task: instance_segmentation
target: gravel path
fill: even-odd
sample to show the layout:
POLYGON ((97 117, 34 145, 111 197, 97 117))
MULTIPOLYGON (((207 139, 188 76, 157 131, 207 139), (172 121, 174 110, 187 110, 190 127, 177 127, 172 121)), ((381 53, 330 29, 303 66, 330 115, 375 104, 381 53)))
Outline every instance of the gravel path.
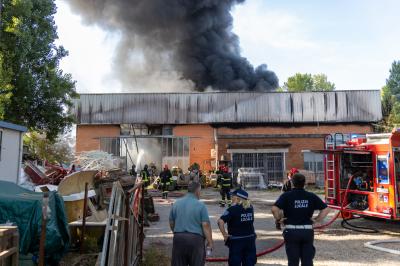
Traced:
MULTIPOLYGON (((400 265, 400 256, 390 254, 365 248, 363 245, 366 242, 375 240, 400 239, 400 223, 391 223, 383 221, 375 221, 363 219, 358 219, 350 223, 375 228, 385 233, 383 234, 367 234, 350 231, 342 228, 340 224, 340 220, 335 221, 329 228, 323 230, 323 232, 316 232, 315 241, 315 245, 317 252, 314 264, 323 266, 338 265, 354 266, 359 265, 381 265, 396 266, 400 265)), ((280 193, 279 192, 257 191, 249 191, 255 211, 255 225, 257 236, 257 248, 258 252, 271 247, 277 243, 282 239, 281 232, 276 230, 274 226, 274 221, 270 210, 273 203, 280 193)), ((171 205, 177 198, 171 198, 166 200, 156 197, 154 198, 156 211, 160 216, 160 221, 152 224, 146 230, 145 248, 151 246, 155 246, 166 250, 167 254, 171 254, 172 244, 172 234, 169 229, 168 222, 168 216, 171 205)), ((229 250, 223 245, 222 237, 218 229, 216 222, 224 209, 218 206, 219 194, 215 189, 207 189, 202 191, 202 200, 207 204, 213 230, 213 236, 215 243, 215 248, 212 256, 219 257, 227 256, 229 250)), ((274 252, 265 256, 258 258, 258 265, 287 265, 286 256, 284 247, 274 252)), ((206 265, 228 265, 224 263, 209 263, 206 265)), ((335 213, 330 213, 331 218, 335 213)))

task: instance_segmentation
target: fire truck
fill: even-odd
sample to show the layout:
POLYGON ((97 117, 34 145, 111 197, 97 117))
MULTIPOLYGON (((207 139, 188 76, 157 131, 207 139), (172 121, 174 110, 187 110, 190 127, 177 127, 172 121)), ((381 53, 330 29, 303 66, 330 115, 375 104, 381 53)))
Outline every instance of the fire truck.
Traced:
POLYGON ((392 130, 392 133, 358 135, 360 134, 344 134, 338 133, 326 136, 324 150, 314 151, 324 154, 325 192, 326 201, 329 207, 340 210, 345 218, 349 218, 355 215, 362 216, 376 217, 391 220, 400 220, 400 129, 392 130))

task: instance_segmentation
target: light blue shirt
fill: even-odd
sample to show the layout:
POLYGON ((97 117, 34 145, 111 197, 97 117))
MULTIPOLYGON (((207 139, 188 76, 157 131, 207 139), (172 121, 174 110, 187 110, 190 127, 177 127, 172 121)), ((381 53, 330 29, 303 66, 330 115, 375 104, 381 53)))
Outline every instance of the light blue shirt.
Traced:
POLYGON ((175 224, 174 229, 174 233, 180 233, 185 232, 197 234, 204 236, 202 228, 202 222, 210 222, 208 212, 206 207, 204 203, 198 200, 193 193, 187 193, 184 197, 176 201, 172 207, 170 213, 169 220, 175 224))

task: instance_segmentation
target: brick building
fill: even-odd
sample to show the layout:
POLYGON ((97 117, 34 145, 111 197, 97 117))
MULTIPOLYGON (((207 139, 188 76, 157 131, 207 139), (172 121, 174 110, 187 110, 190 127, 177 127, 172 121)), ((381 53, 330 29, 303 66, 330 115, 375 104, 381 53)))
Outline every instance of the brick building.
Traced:
POLYGON ((196 161, 204 171, 212 170, 222 159, 229 162, 236 174, 238 168, 245 167, 261 168, 270 180, 280 180, 284 175, 286 169, 294 167, 317 172, 323 170, 322 156, 309 151, 323 148, 325 135, 338 132, 347 133, 370 133, 373 129, 371 124, 382 119, 380 96, 380 91, 336 91, 334 92, 288 93, 199 93, 81 94, 79 99, 75 101, 74 112, 77 120, 76 147, 77 152, 101 149, 124 158, 128 168, 134 163, 142 164, 153 162, 159 167, 163 164, 178 165, 184 169, 196 161))

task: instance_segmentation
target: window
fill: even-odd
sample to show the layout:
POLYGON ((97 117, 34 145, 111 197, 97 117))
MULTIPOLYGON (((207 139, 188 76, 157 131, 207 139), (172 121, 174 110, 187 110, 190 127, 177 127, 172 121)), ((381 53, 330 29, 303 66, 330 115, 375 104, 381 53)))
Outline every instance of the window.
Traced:
POLYGON ((163 126, 162 131, 162 135, 167 136, 172 136, 173 134, 173 127, 171 126, 163 126))
POLYGON ((232 153, 232 164, 234 175, 237 176, 239 168, 259 168, 263 173, 265 177, 266 181, 270 181, 281 182, 284 175, 285 168, 284 161, 284 153, 280 152, 275 153, 232 153))
MULTIPOLYGON (((120 152, 121 146, 120 139, 112 138, 101 138, 100 141, 100 150, 104 151, 115 156, 121 156, 121 150, 120 152)), ((126 141, 125 139, 124 141, 126 141)))
POLYGON ((316 173, 323 172, 324 169, 323 168, 324 155, 322 154, 315 153, 311 152, 305 152, 303 153, 304 159, 304 169, 316 173))
POLYGON ((179 137, 175 138, 169 137, 164 137, 166 138, 162 138, 162 156, 165 157, 188 157, 189 155, 189 138, 179 137))

